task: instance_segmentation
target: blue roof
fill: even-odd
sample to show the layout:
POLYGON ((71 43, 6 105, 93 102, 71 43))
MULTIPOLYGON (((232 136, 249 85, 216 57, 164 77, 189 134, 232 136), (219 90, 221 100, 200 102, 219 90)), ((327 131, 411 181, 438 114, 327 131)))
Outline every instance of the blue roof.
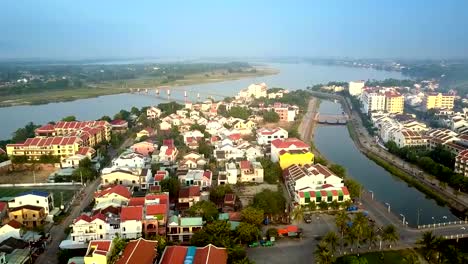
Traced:
POLYGON ((49 193, 45 191, 43 191, 31 190, 33 191, 29 191, 18 194, 17 197, 28 195, 35 195, 39 196, 48 197, 49 195, 49 193))

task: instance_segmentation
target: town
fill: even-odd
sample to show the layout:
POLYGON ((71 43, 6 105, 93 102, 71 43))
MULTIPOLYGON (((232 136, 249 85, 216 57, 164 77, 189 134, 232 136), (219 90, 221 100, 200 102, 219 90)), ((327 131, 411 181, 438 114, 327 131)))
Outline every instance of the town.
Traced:
MULTIPOLYGON (((270 88, 264 83, 252 84, 240 90, 236 96, 217 101, 211 98, 201 102, 168 102, 119 112, 114 117, 104 116, 98 120, 79 121, 73 116, 38 126, 25 127, 32 135, 8 144, 1 150, 3 159, 0 168, 10 178, 17 171, 31 170, 35 178, 26 181, 0 185, 0 207, 4 224, 0 229, 0 263, 213 263, 252 263, 276 252, 274 248, 298 247, 311 242, 317 263, 332 263, 337 256, 347 263, 359 257, 359 252, 406 250, 405 258, 420 258, 412 248, 419 244, 427 261, 433 261, 441 248, 431 248, 438 238, 439 243, 461 237, 467 225, 466 217, 468 182, 468 124, 467 109, 459 106, 462 99, 455 91, 439 92, 437 81, 424 81, 411 87, 371 85, 363 80, 310 87, 306 90, 290 90, 282 88, 270 88), (409 172, 420 185, 428 187, 427 195, 444 196, 463 216, 460 220, 441 224, 409 226, 380 201, 368 196, 360 183, 347 175, 343 167, 328 161, 314 146, 313 131, 317 125, 330 126, 345 125, 356 134, 363 150, 393 162, 396 167, 409 172), (319 100, 340 100, 343 105, 343 112, 334 116, 317 112, 319 100), (425 178, 424 173, 440 181, 437 185, 425 178), (401 166, 395 161, 402 158, 401 166)), ((444 244, 452 250, 454 245, 444 244)))

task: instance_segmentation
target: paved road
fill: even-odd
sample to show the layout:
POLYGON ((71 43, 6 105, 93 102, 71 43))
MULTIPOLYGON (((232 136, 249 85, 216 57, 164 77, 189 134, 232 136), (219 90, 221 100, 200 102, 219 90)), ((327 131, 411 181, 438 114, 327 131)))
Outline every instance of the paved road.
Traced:
POLYGON ((51 228, 50 233, 52 238, 52 242, 48 246, 44 253, 39 256, 35 263, 40 264, 53 264, 58 263, 57 257, 57 253, 59 249, 59 245, 62 240, 66 239, 67 234, 65 233, 65 229, 70 225, 75 218, 79 216, 85 207, 89 205, 93 198, 93 194, 97 187, 100 181, 99 177, 84 188, 84 196, 78 206, 73 207, 70 213, 59 225, 55 225, 51 228))

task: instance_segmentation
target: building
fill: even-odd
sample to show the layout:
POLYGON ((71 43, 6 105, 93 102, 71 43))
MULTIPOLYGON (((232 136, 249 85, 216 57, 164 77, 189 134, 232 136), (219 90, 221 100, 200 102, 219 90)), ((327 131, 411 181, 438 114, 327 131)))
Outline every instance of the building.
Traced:
POLYGON ((200 190, 200 186, 196 185, 192 185, 194 186, 190 186, 182 188, 181 188, 179 192, 178 203, 178 208, 181 210, 187 209, 197 202, 200 201, 201 194, 200 190))
POLYGON ((334 201, 341 202, 347 201, 351 199, 348 189, 345 187, 340 187, 342 188, 328 190, 312 191, 313 190, 307 191, 299 191, 297 195, 299 199, 296 200, 299 205, 305 206, 314 201, 316 205, 322 202, 326 202, 329 203, 334 201))
POLYGON ((454 108, 454 103, 455 95, 450 94, 436 93, 426 93, 423 100, 422 104, 424 109, 426 110, 433 109, 446 109, 450 110, 454 108))
POLYGON ((94 196, 95 200, 95 207, 100 208, 100 204, 108 204, 111 202, 115 205, 126 205, 131 197, 131 194, 128 188, 122 185, 115 185, 117 186, 110 187, 105 189, 101 191, 95 192, 94 196))
POLYGON ((183 264, 187 263, 204 264, 226 264, 228 256, 226 248, 220 248, 210 244, 204 247, 184 246, 167 246, 164 251, 161 257, 159 264, 183 264))
POLYGON ((455 159, 455 172, 463 175, 466 177, 468 177, 468 149, 466 149, 459 152, 455 159))
POLYGON ((14 220, 25 226, 30 228, 34 228, 42 226, 45 222, 47 215, 45 211, 44 207, 29 205, 24 205, 14 208, 10 208, 9 213, 9 217, 10 221, 14 220))
POLYGON ((188 243, 195 232, 203 228, 203 222, 202 217, 180 217, 175 215, 170 217, 168 224, 168 228, 167 235, 169 241, 173 242, 188 243))
POLYGON ((85 256, 84 259, 85 264, 107 264, 111 254, 113 246, 112 241, 113 240, 97 240, 89 242, 88 248, 85 256))
POLYGON ((156 131, 152 128, 151 127, 147 127, 141 130, 142 131, 137 132, 136 137, 138 139, 142 138, 143 137, 151 137, 156 135, 156 131))
POLYGON ((15 220, 10 220, 10 221, 1 227, 0 228, 0 243, 9 238, 12 237, 12 238, 21 239, 22 232, 21 231, 21 223, 15 220))
POLYGON ((353 96, 357 96, 361 95, 363 89, 365 85, 365 81, 361 80, 357 81, 353 81, 349 82, 349 86, 348 90, 350 95, 353 96))
POLYGON ((99 213, 95 215, 90 216, 83 214, 74 220, 72 225, 70 225, 71 229, 70 235, 72 241, 80 243, 87 243, 90 241, 102 239, 112 239, 118 234, 120 230, 120 226, 118 222, 115 222, 114 226, 111 226, 110 222, 104 214, 99 213))
POLYGON ((254 161, 253 162, 246 160, 244 160, 239 162, 240 174, 240 182, 248 182, 263 183, 264 179, 264 171, 262 166, 260 162, 254 161))
POLYGON ((120 222, 121 232, 122 238, 127 239, 136 239, 142 236, 142 231, 143 212, 144 206, 128 206, 122 208, 120 217, 121 223, 120 222))
POLYGON ((185 186, 190 186, 195 185, 199 186, 203 188, 211 187, 212 177, 212 172, 208 170, 204 171, 205 170, 190 170, 184 175, 179 175, 178 178, 181 183, 185 186))
POLYGON ((310 147, 309 145, 300 140, 296 138, 289 138, 285 139, 276 139, 271 141, 271 160, 274 162, 278 162, 281 154, 280 153, 281 151, 300 150, 304 150, 309 151, 310 147))
POLYGON ((147 240, 142 238, 137 239, 139 240, 133 240, 128 243, 122 253, 120 257, 115 264, 154 264, 156 260, 157 254, 157 249, 158 241, 147 240))
POLYGON ((161 116, 162 112, 159 108, 152 106, 148 108, 146 113, 147 115, 147 119, 154 120, 152 119, 157 119, 161 116))
POLYGON ((276 103, 273 106, 272 110, 277 113, 279 117, 279 121, 290 122, 294 121, 296 117, 297 110, 294 108, 286 104, 276 103))
POLYGON ((226 175, 225 173, 226 181, 225 183, 230 184, 236 184, 238 179, 239 171, 236 165, 236 163, 232 162, 226 162, 225 167, 226 175))
POLYGON ((101 183, 103 186, 114 185, 114 184, 121 185, 128 187, 140 186, 141 188, 145 189, 154 184, 153 177, 151 169, 134 169, 114 168, 110 168, 107 170, 103 170, 101 177, 101 183))
POLYGON ((150 141, 143 141, 133 144, 130 148, 131 150, 136 153, 145 156, 149 156, 157 150, 157 145, 150 141))
POLYGON ((238 98, 246 99, 257 98, 267 97, 267 86, 265 83, 262 83, 258 84, 252 84, 250 85, 246 88, 241 90, 238 95, 238 98))
POLYGON ((400 114, 404 112, 404 96, 399 93, 395 91, 389 91, 385 92, 385 110, 389 113, 400 113, 400 114))
POLYGON ((110 122, 112 129, 112 133, 126 133, 128 129, 128 122, 125 120, 117 119, 110 122))
POLYGON ((135 152, 131 152, 127 151, 125 152, 124 152, 118 157, 113 160, 112 161, 112 165, 113 167, 124 168, 139 168, 141 169, 146 167, 147 163, 151 160, 144 155, 135 152))
POLYGON ((280 156, 279 159, 280 167, 283 169, 287 168, 292 165, 296 164, 302 166, 308 164, 312 164, 314 161, 314 154, 312 154, 309 150, 301 149, 294 149, 290 150, 282 150, 279 152, 280 156))
POLYGON ((94 145, 99 143, 103 140, 110 141, 111 137, 112 126, 109 122, 105 121, 59 121, 55 124, 47 124, 43 126, 36 129, 34 134, 38 137, 52 137, 63 136, 61 137, 72 136, 82 137, 83 141, 87 141, 86 137, 90 136, 89 141, 90 142, 89 146, 93 147, 94 145))
POLYGON ((44 208, 44 212, 47 216, 54 208, 54 201, 53 194, 43 191, 28 191, 19 194, 12 200, 8 201, 8 207, 11 209, 19 207, 26 205, 29 205, 44 208))
POLYGON ((384 111, 385 109, 385 105, 386 99, 385 94, 380 93, 372 90, 373 89, 365 89, 361 96, 361 99, 364 113, 368 113, 376 111, 384 111))
POLYGON ((278 127, 270 129, 271 128, 261 128, 256 131, 256 135, 257 143, 260 145, 269 145, 273 140, 277 139, 281 139, 288 138, 288 133, 285 129, 278 127))
POLYGON ((408 147, 426 147, 427 145, 428 138, 416 131, 408 130, 410 129, 402 128, 404 129, 399 129, 394 132, 392 138, 393 136, 393 141, 397 144, 399 148, 408 147))

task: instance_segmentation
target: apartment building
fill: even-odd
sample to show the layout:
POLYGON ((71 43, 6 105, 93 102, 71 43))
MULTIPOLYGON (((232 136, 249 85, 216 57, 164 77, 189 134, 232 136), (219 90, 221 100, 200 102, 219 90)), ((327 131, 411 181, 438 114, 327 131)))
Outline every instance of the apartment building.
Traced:
MULTIPOLYGON (((84 137, 89 136, 90 138, 90 142, 96 142, 93 144, 97 144, 104 140, 110 141, 111 135, 112 126, 109 122, 105 121, 70 121, 72 122, 64 121, 60 121, 55 124, 47 124, 43 126, 36 129, 35 133, 37 137, 69 136, 73 134, 76 136, 80 137, 83 135, 84 137), (98 136, 100 140, 97 140, 98 136)), ((94 146, 92 143, 90 146, 94 146)), ((82 139, 85 141, 87 139, 82 139)))
POLYGON ((365 81, 364 80, 360 80, 358 81, 353 81, 349 82, 349 85, 348 90, 350 95, 353 96, 357 96, 361 95, 363 89, 365 85, 365 81))
POLYGON ((404 96, 399 93, 395 91, 389 91, 385 92, 385 111, 389 112, 390 113, 403 113, 404 111, 404 96))
POLYGON ((6 148, 8 157, 27 157, 28 160, 40 160, 41 156, 45 156, 45 155, 58 157, 62 161, 69 157, 74 155, 78 152, 80 148, 84 146, 83 140, 75 136, 69 137, 55 136, 57 137, 41 138, 38 137, 34 138, 28 138, 25 142, 21 143, 11 144, 7 144, 6 148))
POLYGON ((450 94, 436 93, 426 93, 422 104, 425 110, 434 109, 453 109, 455 96, 450 94))
POLYGON ((361 96, 361 100, 363 105, 363 109, 364 113, 368 114, 368 113, 376 111, 384 111, 385 109, 385 105, 386 99, 385 94, 381 93, 368 89, 363 92, 361 96))
POLYGON ((463 175, 466 177, 468 177, 468 149, 466 149, 458 153, 455 160, 455 172, 463 175))

